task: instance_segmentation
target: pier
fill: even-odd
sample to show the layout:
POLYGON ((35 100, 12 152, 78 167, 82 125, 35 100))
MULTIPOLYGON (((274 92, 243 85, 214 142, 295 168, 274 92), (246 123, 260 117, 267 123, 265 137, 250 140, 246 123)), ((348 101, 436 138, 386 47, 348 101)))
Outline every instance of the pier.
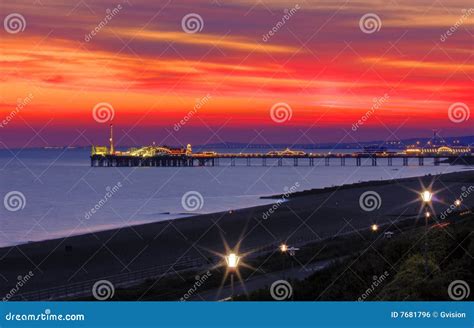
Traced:
POLYGON ((263 153, 228 153, 202 154, 196 154, 178 155, 162 154, 151 156, 138 156, 109 154, 103 155, 95 154, 91 155, 91 167, 183 167, 206 166, 216 166, 225 165, 233 167, 236 166, 286 166, 290 165, 295 166, 331 166, 335 165, 346 166, 373 166, 386 165, 384 166, 433 165, 437 166, 442 163, 471 165, 474 163, 472 155, 468 156, 425 155, 387 154, 364 154, 360 153, 342 154, 312 154, 312 153, 301 155, 271 155, 263 153))
POLYGON ((466 146, 446 146, 423 148, 409 148, 400 152, 387 151, 386 149, 365 149, 364 151, 349 153, 307 153, 303 151, 292 150, 287 148, 281 151, 272 151, 265 153, 220 153, 212 151, 208 151, 193 153, 190 143, 184 148, 175 148, 154 145, 138 148, 132 148, 126 151, 117 151, 114 146, 113 131, 114 126, 110 125, 110 143, 109 147, 92 146, 91 159, 91 167, 175 167, 232 166, 275 166, 279 167, 286 166, 332 166, 336 165, 345 166, 403 166, 416 165, 420 166, 429 165, 437 166, 443 163, 451 164, 474 165, 474 157, 473 150, 466 146))

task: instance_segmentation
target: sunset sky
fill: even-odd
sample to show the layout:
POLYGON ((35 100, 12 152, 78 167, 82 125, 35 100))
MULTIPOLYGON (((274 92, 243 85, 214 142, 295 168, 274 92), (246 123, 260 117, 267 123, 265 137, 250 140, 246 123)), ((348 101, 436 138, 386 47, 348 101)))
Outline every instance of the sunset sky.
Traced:
POLYGON ((9 118, 1 127, 0 140, 5 148, 69 145, 107 144, 108 122, 102 123, 93 118, 93 107, 102 102, 112 105, 118 143, 124 145, 159 143, 178 145, 233 141, 249 143, 295 143, 346 142, 428 136, 433 128, 440 129, 443 136, 474 134, 474 116, 456 123, 448 115, 450 105, 457 103, 465 104, 464 111, 474 108, 474 14, 472 1, 450 0, 419 0, 300 1, 296 3, 276 0, 203 1, 199 0, 165 1, 131 0, 120 2, 97 0, 68 1, 50 0, 1 2, 0 10, 3 23, 1 31, 0 119, 9 118), (272 119, 271 108, 278 103, 287 104, 292 117, 279 123, 272 119), (194 34, 182 27, 183 17, 192 13, 202 18, 202 24, 194 34), (10 32, 5 25, 8 14, 20 14, 24 19, 24 30, 10 32), (359 23, 365 14, 375 14, 381 21, 374 31, 363 31, 359 23), (389 97, 355 132, 352 127, 384 94, 389 97), (208 94, 209 98, 180 129, 173 128, 208 94), (17 111, 17 103, 29 98, 28 103, 17 111), (274 26, 276 31, 271 37, 267 35, 274 26), (104 24, 108 10, 112 17, 104 24))

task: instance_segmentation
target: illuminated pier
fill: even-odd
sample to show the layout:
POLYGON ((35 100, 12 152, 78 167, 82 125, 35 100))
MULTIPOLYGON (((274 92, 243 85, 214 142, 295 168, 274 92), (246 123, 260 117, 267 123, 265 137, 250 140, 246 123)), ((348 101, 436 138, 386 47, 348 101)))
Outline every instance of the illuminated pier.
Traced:
POLYGON ((335 165, 346 166, 346 164, 358 166, 367 165, 375 166, 382 165, 392 166, 396 164, 406 166, 415 164, 421 166, 427 164, 438 165, 442 163, 474 165, 474 158, 471 147, 454 147, 442 146, 435 150, 432 146, 428 152, 421 149, 410 149, 400 152, 391 152, 384 149, 374 149, 351 153, 309 153, 287 149, 280 151, 273 151, 265 153, 221 153, 210 151, 193 153, 190 144, 185 148, 175 148, 153 145, 140 148, 132 148, 126 151, 115 151, 113 139, 113 126, 110 127, 110 148, 92 146, 91 161, 91 167, 183 167, 228 165, 229 166, 243 165, 250 166, 256 165, 267 166, 278 166, 291 165, 295 166, 304 165, 309 166, 322 165, 326 166, 335 165))

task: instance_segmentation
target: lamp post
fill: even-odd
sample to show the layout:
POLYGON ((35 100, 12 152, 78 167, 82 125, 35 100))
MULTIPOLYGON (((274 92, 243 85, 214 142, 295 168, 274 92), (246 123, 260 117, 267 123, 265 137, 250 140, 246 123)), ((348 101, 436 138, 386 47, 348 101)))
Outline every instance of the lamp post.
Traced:
POLYGON ((238 268, 238 264, 240 260, 240 256, 234 253, 231 253, 224 257, 226 258, 225 259, 227 264, 228 271, 230 272, 231 276, 231 298, 233 301, 234 295, 234 274, 238 268))
POLYGON ((281 251, 282 256, 283 278, 285 278, 286 260, 286 258, 288 250, 288 245, 287 245, 284 243, 282 243, 279 247, 280 253, 281 251))
POLYGON ((373 234, 372 235, 372 239, 371 237, 373 244, 376 241, 377 237, 376 233, 379 229, 379 226, 377 224, 373 224, 370 226, 370 230, 371 230, 373 234))
MULTIPOLYGON (((461 207, 462 203, 463 202, 459 199, 456 199, 454 202, 454 204, 458 210, 458 215, 460 214, 459 211, 461 207)), ((457 236, 456 223, 457 220, 455 219, 451 222, 453 222, 453 225, 454 235, 457 236)))
POLYGON ((429 211, 429 205, 431 202, 433 194, 430 190, 426 190, 421 193, 421 196, 423 204, 423 209, 425 213, 424 215, 425 219, 425 228, 424 249, 424 263, 425 275, 427 278, 428 274, 428 267, 427 250, 428 246, 427 242, 428 226, 428 219, 430 218, 431 214, 429 211))
MULTIPOLYGON (((293 273, 294 261, 293 257, 294 258, 296 254, 296 251, 298 251, 301 249, 291 246, 293 247, 289 247, 287 250, 290 257, 291 267, 290 276, 293 273)), ((291 299, 294 300, 294 294, 292 293, 291 299)))

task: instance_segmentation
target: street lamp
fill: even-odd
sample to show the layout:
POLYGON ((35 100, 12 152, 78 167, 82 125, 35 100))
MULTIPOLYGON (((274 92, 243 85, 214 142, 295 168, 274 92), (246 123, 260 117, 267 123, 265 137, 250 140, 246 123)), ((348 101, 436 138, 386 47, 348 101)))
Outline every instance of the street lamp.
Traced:
POLYGON ((379 226, 375 223, 370 226, 370 229, 373 234, 372 233, 371 238, 372 242, 375 242, 377 239, 377 234, 376 234, 379 229, 379 226))
POLYGON ((230 253, 229 255, 225 256, 225 259, 228 267, 230 271, 234 271, 237 269, 239 261, 240 261, 240 256, 239 256, 234 253, 230 253))
MULTIPOLYGON (((462 203, 461 199, 456 199, 454 202, 455 207, 459 210, 461 207, 462 203)), ((453 220, 453 225, 454 233, 457 237, 456 224, 456 220, 453 220)), ((458 213, 459 215, 459 212, 458 213)))
POLYGON ((287 254, 290 258, 291 268, 289 272, 289 278, 293 272, 293 261, 295 260, 291 259, 296 255, 296 251, 301 250, 298 248, 293 246, 289 247, 287 244, 283 243, 278 247, 280 251, 283 256, 283 271, 282 269, 283 275, 283 279, 287 279, 285 274, 286 272, 286 260, 287 254))
MULTIPOLYGON (((290 257, 291 267, 290 275, 292 274, 294 269, 294 258, 296 254, 297 253, 295 252, 300 250, 300 248, 294 247, 293 246, 288 248, 288 253, 290 257)), ((291 297, 293 301, 294 299, 294 295, 293 293, 291 297)))
POLYGON ((230 272, 231 278, 231 298, 233 301, 234 295, 234 274, 238 267, 239 262, 241 257, 234 253, 229 253, 226 257, 225 255, 225 260, 227 264, 228 271, 230 272))
POLYGON ((421 193, 421 197, 423 201, 423 202, 425 205, 431 202, 433 194, 433 193, 428 190, 426 190, 421 193))
POLYGON ((286 258, 288 250, 288 245, 287 245, 284 243, 282 243, 279 247, 279 249, 282 255, 282 265, 283 279, 285 279, 286 262, 286 258))
POLYGON ((428 246, 427 242, 428 226, 428 219, 430 218, 431 214, 429 211, 429 206, 431 202, 433 196, 432 192, 428 190, 424 190, 420 195, 422 200, 425 213, 425 227, 424 248, 424 262, 425 276, 428 276, 428 267, 427 250, 428 246))

